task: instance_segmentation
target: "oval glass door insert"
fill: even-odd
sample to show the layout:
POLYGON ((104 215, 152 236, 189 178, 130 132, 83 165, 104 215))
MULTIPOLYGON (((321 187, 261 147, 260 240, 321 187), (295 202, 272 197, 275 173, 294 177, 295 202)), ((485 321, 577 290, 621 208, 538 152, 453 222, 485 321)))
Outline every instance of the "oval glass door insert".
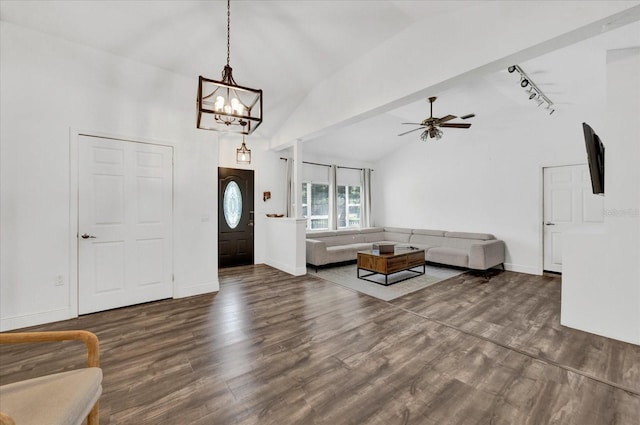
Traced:
POLYGON ((242 195, 239 186, 235 181, 232 181, 226 186, 223 197, 223 210, 225 221, 232 230, 237 227, 240 221, 242 213, 242 195))

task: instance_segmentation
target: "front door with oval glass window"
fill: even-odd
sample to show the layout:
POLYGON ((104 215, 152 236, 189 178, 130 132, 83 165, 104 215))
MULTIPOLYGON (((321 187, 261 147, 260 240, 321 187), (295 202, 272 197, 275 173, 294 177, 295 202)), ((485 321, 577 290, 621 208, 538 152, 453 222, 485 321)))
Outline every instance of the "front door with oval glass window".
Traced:
POLYGON ((219 168, 218 246, 220 268, 227 267, 254 264, 254 170, 248 170, 225 168, 219 168))

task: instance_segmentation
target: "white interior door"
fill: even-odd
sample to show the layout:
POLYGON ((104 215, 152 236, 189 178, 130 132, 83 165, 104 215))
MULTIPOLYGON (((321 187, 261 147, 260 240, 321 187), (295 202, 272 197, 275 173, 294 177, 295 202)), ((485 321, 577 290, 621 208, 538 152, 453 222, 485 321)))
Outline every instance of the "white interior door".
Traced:
POLYGON ((78 156, 79 164, 78 225, 78 286, 79 313, 83 314, 171 297, 173 292, 172 231, 172 197, 173 151, 171 147, 131 142, 80 135, 78 156))
POLYGON ((571 166, 549 167, 543 169, 544 201, 544 271, 562 272, 562 257, 563 233, 571 229, 602 224, 604 217, 604 197, 592 193, 589 171, 587 165, 575 165, 571 166))

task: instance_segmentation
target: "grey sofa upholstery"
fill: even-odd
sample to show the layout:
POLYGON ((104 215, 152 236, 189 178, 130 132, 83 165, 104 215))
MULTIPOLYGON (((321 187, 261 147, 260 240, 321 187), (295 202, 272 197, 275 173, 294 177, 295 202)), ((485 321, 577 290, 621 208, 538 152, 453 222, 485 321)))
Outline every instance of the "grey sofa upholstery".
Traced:
POLYGON ((503 241, 496 239, 494 235, 482 233, 453 232, 437 230, 384 227, 312 232, 307 233, 306 246, 306 262, 316 267, 329 264, 355 260, 359 251, 371 249, 374 243, 383 242, 392 242, 402 246, 410 246, 425 249, 425 261, 447 265, 485 271, 495 266, 503 264, 505 259, 505 247, 503 241))

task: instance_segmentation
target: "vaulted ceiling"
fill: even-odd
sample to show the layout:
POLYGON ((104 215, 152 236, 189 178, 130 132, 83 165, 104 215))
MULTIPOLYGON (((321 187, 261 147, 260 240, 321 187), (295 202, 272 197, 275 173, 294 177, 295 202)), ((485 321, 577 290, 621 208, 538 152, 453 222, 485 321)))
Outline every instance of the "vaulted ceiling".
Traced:
MULTIPOLYGON (((262 1, 231 1, 231 63, 237 83, 264 90, 265 121, 255 135, 265 139, 280 138, 289 143, 292 135, 309 140, 309 152, 341 146, 345 156, 359 155, 360 159, 374 161, 395 147, 387 141, 402 131, 400 121, 420 120, 429 114, 423 91, 442 79, 439 75, 430 80, 430 72, 437 68, 463 69, 461 60, 478 56, 476 42, 484 32, 477 31, 484 26, 516 24, 527 17, 518 16, 513 2, 475 1, 262 1), (359 70, 365 81, 379 81, 380 86, 399 84, 404 78, 402 71, 425 74, 423 86, 404 92, 402 98, 382 89, 384 96, 369 98, 365 107, 357 105, 314 125, 314 111, 335 108, 344 93, 332 93, 318 97, 322 84, 343 73, 348 79, 343 86, 364 90, 348 71, 352 64, 365 63, 385 46, 391 48, 412 34, 420 34, 420 39, 406 45, 408 62, 399 64, 396 75, 375 75, 379 70, 371 68, 359 70), (471 28, 468 23, 475 16, 480 18, 502 6, 506 13, 495 22, 476 22, 471 28), (288 117, 296 113, 305 117, 306 127, 296 128, 288 117), (446 50, 447 45, 454 47, 469 44, 469 49, 446 50), (425 61, 408 68, 415 56, 425 61), (367 150, 357 144, 367 139, 367 150), (323 99, 323 105, 316 105, 318 98, 323 99)), ((194 99, 198 75, 218 78, 226 61, 226 1, 13 1, 3 0, 0 4, 0 19, 176 73, 194 80, 194 99)), ((491 110, 499 107, 488 103, 487 91, 501 91, 505 97, 516 96, 502 90, 511 75, 487 69, 473 78, 463 78, 457 86, 441 85, 435 112, 459 114, 491 110)), ((536 62, 530 52, 526 64, 550 85, 569 80, 561 55, 536 62)), ((632 10, 613 20, 613 28, 640 19, 640 1, 622 2, 588 2, 604 10, 594 12, 593 17, 607 16, 609 4, 616 3, 614 10, 632 10)), ((637 25, 613 44, 619 47, 639 42, 637 25)), ((571 102, 567 87, 555 86, 559 102, 571 102)), ((564 4, 562 11, 589 8, 574 2, 552 2, 564 4)), ((574 18, 560 16, 548 21, 547 26, 554 29, 554 23, 574 18)), ((542 41, 523 35, 524 43, 534 45, 542 41)), ((502 49, 503 44, 482 45, 488 51, 502 49)), ((538 13, 535 2, 517 2, 529 4, 528 13, 538 13)), ((381 64, 380 69, 394 69, 393 64, 381 64)), ((612 44, 600 43, 598 48, 610 48, 612 44)), ((554 50, 552 46, 545 46, 541 53, 554 50)))

